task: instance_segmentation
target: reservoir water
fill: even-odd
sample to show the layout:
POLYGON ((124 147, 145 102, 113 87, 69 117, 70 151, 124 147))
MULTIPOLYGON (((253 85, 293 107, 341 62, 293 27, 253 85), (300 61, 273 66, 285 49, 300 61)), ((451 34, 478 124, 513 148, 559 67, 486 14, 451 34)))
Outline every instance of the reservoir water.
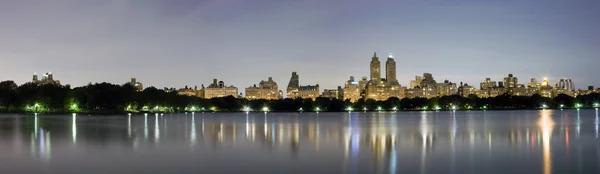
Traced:
POLYGON ((146 174, 247 173, 448 173, 462 174, 497 173, 557 174, 562 173, 600 173, 600 151, 598 110, 582 110, 474 111, 338 113, 198 113, 98 116, 90 115, 60 115, 6 114, 0 115, 0 173, 14 173, 101 174, 105 173, 118 174, 142 173, 146 174))

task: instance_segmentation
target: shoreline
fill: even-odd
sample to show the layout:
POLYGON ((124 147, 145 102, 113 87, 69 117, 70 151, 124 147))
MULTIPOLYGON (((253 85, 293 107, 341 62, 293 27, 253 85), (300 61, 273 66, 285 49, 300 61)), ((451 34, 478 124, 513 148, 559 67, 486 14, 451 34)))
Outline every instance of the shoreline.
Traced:
MULTIPOLYGON (((320 112, 312 111, 306 111, 301 112, 297 111, 270 111, 266 112, 267 113, 390 113, 413 112, 446 112, 457 111, 461 112, 466 111, 468 112, 473 111, 532 111, 548 110, 553 111, 576 110, 598 110, 598 108, 562 108, 564 109, 556 108, 550 108, 544 109, 530 108, 528 109, 473 109, 469 110, 465 109, 447 110, 399 110, 395 111, 389 110, 375 111, 377 110, 359 111, 318 111, 320 112)), ((210 111, 189 111, 187 112, 73 112, 42 112, 38 113, 28 112, 0 112, 0 114, 8 114, 31 115, 60 115, 69 114, 102 115, 119 115, 123 114, 128 115, 142 115, 146 114, 150 115, 161 114, 173 114, 212 113, 264 113, 264 111, 248 111, 250 112, 242 111, 218 111, 214 112, 210 111)))

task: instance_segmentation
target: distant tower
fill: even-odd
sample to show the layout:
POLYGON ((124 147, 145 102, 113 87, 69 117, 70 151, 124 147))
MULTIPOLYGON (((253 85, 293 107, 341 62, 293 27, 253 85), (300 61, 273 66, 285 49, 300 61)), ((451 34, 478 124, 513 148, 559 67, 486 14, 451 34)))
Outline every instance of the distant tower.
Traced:
POLYGON ((296 88, 295 89, 299 88, 299 76, 296 72, 292 72, 292 75, 287 87, 288 89, 292 89, 296 88))
POLYGON ((396 63, 392 54, 393 53, 389 53, 388 58, 386 62, 386 80, 390 82, 395 82, 397 81, 396 72, 396 63))
POLYGON ((134 85, 137 83, 136 78, 131 78, 130 82, 133 86, 134 85))
POLYGON ((558 88, 561 89, 566 89, 567 88, 565 82, 566 84, 565 79, 560 79, 558 84, 558 88))
POLYGON ((50 71, 48 74, 48 79, 49 81, 53 81, 53 75, 50 71))
POLYGON ((370 64, 370 72, 371 80, 379 80, 381 77, 381 71, 380 73, 381 66, 380 62, 376 54, 376 52, 374 52, 374 54, 372 58, 372 60, 370 64))
POLYGON ((38 77, 37 73, 34 73, 33 76, 32 82, 35 83, 39 82, 38 81, 38 77))

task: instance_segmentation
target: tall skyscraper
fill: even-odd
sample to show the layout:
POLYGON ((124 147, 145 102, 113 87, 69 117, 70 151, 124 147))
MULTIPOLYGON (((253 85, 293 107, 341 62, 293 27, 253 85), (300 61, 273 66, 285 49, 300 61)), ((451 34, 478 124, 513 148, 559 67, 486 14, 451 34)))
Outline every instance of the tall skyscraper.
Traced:
POLYGON ((386 80, 392 83, 398 83, 398 81, 396 75, 396 63, 392 54, 393 53, 389 53, 386 63, 386 80))
POLYGON ((381 68, 381 64, 375 52, 370 63, 370 72, 371 80, 379 80, 381 78, 381 74, 380 70, 381 68))

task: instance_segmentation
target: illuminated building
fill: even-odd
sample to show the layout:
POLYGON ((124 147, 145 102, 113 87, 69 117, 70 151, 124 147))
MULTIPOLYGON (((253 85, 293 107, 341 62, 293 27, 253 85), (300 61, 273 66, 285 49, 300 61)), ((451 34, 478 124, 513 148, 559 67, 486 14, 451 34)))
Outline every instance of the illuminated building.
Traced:
POLYGON ((380 62, 375 52, 370 64, 370 69, 371 79, 367 83, 365 89, 365 99, 372 99, 380 101, 386 100, 391 97, 403 98, 404 92, 399 83, 397 79, 395 79, 396 75, 395 63, 392 53, 389 54, 386 63, 386 77, 392 78, 394 79, 382 79, 380 76, 380 62))
POLYGON ((246 95, 245 98, 250 100, 257 99, 275 100, 280 98, 277 83, 273 81, 272 77, 268 77, 268 81, 261 80, 258 86, 255 85, 251 87, 246 88, 245 91, 246 95))
POLYGON ((438 95, 436 96, 448 96, 457 94, 457 85, 458 84, 449 82, 449 80, 445 80, 444 83, 438 83, 437 86, 438 95))
POLYGON ((201 89, 203 94, 203 98, 211 99, 212 98, 223 97, 232 96, 237 97, 238 95, 238 90, 236 87, 232 86, 225 86, 225 83, 222 81, 218 81, 217 83, 217 79, 213 79, 213 83, 208 86, 208 87, 201 89))
POLYGON ((553 89, 551 85, 549 84, 548 79, 545 78, 541 84, 539 91, 539 95, 543 97, 547 97, 550 98, 554 96, 553 93, 553 89))
POLYGON ((491 79, 490 78, 486 78, 486 80, 480 83, 480 90, 478 91, 477 92, 478 97, 483 98, 494 97, 504 94, 506 91, 502 84, 504 83, 502 82, 491 81, 491 79))
POLYGON ((406 98, 431 98, 436 97, 442 95, 451 95, 456 94, 456 84, 448 81, 447 80, 443 83, 438 84, 430 73, 424 73, 422 77, 420 76, 416 76, 416 80, 412 81, 414 87, 410 89, 405 90, 404 94, 406 98), (417 84, 415 83, 420 82, 417 84))
POLYGON ((287 87, 287 98, 296 98, 298 97, 299 81, 299 76, 296 72, 292 72, 292 75, 287 87))
POLYGON ((181 95, 190 96, 198 97, 202 98, 203 95, 202 90, 198 90, 196 85, 193 89, 187 86, 184 86, 186 87, 176 90, 177 94, 177 95, 181 95))
POLYGON ((425 98, 426 95, 427 97, 427 91, 422 89, 417 85, 415 88, 405 89, 405 98, 425 98))
POLYGON ((410 87, 411 89, 420 86, 421 82, 422 82, 423 78, 422 76, 415 76, 415 80, 411 80, 410 83, 410 87))
POLYGON ((379 60, 375 52, 370 63, 370 76, 371 80, 379 80, 381 75, 381 65, 379 60))
POLYGON ((299 85, 299 76, 296 72, 292 72, 292 76, 289 83, 288 82, 287 93, 287 98, 310 98, 314 100, 315 98, 319 97, 320 94, 319 85, 317 84, 313 86, 312 85, 302 86, 299 85))
POLYGON ((557 89, 564 90, 575 90, 574 84, 573 83, 571 79, 560 79, 559 83, 558 84, 557 89))
POLYGON ((527 88, 530 88, 537 89, 541 87, 541 85, 539 82, 538 83, 536 78, 531 78, 530 82, 527 84, 527 88))
POLYGON ((516 88, 518 84, 518 80, 517 77, 514 77, 513 74, 508 74, 508 77, 505 77, 504 80, 504 84, 505 88, 516 88))
POLYGON ((34 83, 40 85, 45 85, 49 84, 56 85, 60 85, 60 81, 56 80, 53 79, 53 74, 50 72, 46 72, 40 81, 38 78, 38 76, 35 72, 33 76, 32 83, 34 83))
POLYGON ((134 87, 136 91, 142 91, 144 90, 143 85, 142 83, 137 81, 136 78, 132 78, 131 77, 130 82, 126 83, 133 86, 134 87))
POLYGON ((341 96, 339 94, 339 91, 336 89, 324 89, 322 94, 321 97, 333 99, 340 99, 337 97, 341 96))
POLYGON ((344 87, 342 90, 343 92, 343 100, 350 100, 351 102, 355 102, 359 100, 361 97, 361 90, 358 82, 355 81, 354 77, 351 76, 349 80, 345 82, 344 87))
POLYGON ((483 90, 484 90, 497 87, 497 85, 496 81, 491 81, 491 79, 487 77, 485 81, 480 83, 480 89, 483 90))
POLYGON ((475 87, 471 86, 465 83, 464 85, 461 81, 460 86, 459 88, 458 86, 458 95, 459 95, 466 98, 467 97, 472 94, 475 95, 477 91, 475 87))
POLYGON ((362 92, 363 94, 366 87, 366 83, 367 84, 369 80, 367 80, 369 79, 365 76, 364 75, 360 81, 358 81, 359 89, 361 92, 361 96, 362 94, 362 92))
POLYGON ((318 93, 320 92, 318 83, 317 85, 313 85, 301 86, 298 88, 298 95, 296 98, 310 99, 314 100, 321 95, 318 93))

